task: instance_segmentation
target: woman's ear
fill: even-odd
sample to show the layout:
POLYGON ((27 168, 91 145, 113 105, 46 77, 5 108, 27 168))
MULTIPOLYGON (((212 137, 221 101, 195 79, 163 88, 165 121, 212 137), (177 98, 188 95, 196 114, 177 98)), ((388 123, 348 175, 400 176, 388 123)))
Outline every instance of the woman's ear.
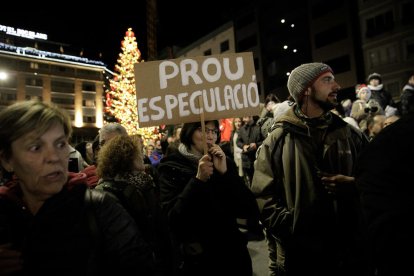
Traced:
POLYGON ((3 168, 4 169, 8 172, 13 172, 13 168, 9 161, 5 158, 3 153, 0 153, 0 157, 1 165, 3 168))

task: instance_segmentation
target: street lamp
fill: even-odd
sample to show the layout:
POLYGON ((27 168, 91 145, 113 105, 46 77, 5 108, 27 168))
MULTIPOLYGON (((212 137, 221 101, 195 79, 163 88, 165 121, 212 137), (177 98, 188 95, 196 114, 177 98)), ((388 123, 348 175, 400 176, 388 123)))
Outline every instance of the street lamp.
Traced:
POLYGON ((4 71, 0 71, 0 81, 6 80, 8 78, 8 74, 4 71))

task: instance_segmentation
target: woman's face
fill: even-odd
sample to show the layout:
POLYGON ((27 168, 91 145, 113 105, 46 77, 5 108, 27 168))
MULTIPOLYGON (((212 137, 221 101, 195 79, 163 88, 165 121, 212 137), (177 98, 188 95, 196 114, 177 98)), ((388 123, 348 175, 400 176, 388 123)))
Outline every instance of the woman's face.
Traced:
POLYGON ((13 170, 18 179, 25 197, 35 198, 39 200, 44 200, 60 192, 63 186, 66 184, 68 176, 68 168, 69 154, 68 139, 64 132, 63 126, 59 124, 55 124, 39 137, 35 130, 19 138, 12 143, 12 155, 10 159, 4 162, 13 170))
MULTIPOLYGON (((201 127, 195 131, 194 132, 192 136, 192 139, 193 143, 191 146, 191 151, 196 151, 202 154, 204 154, 204 150, 203 137, 201 127)), ((219 129, 215 126, 214 122, 207 122, 205 125, 206 137, 206 141, 207 145, 211 144, 210 145, 214 144, 217 140, 218 133, 219 129)))
POLYGON ((240 129, 240 128, 242 124, 242 120, 239 118, 234 118, 234 125, 236 130, 240 129))

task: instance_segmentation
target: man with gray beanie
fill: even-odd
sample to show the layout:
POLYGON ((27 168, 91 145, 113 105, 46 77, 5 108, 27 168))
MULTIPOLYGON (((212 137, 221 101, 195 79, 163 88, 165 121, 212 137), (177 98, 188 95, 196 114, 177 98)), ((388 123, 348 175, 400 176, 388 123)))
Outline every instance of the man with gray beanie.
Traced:
POLYGON ((369 275, 368 263, 365 257, 365 251, 362 221, 362 211, 359 205, 359 196, 356 189, 353 174, 353 169, 357 155, 368 142, 367 138, 336 115, 330 112, 338 103, 337 98, 340 88, 334 77, 331 67, 323 63, 315 62, 300 65, 291 72, 287 85, 290 94, 296 103, 286 112, 275 121, 274 127, 258 150, 255 165, 255 171, 251 188, 256 196, 261 212, 261 220, 268 234, 272 235, 274 243, 268 242, 270 275, 312 275, 316 276, 341 275, 369 275))

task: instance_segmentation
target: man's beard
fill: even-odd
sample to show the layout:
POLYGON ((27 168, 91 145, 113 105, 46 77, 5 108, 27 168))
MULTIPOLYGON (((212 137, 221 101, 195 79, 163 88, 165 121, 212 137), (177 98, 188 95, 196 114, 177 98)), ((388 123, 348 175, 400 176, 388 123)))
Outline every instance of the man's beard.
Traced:
POLYGON ((317 103, 324 111, 325 112, 327 112, 331 110, 337 106, 338 104, 337 98, 334 98, 334 100, 330 101, 328 97, 325 101, 321 100, 320 100, 315 97, 316 92, 312 86, 311 91, 311 95, 310 95, 313 99, 313 101, 317 103))

